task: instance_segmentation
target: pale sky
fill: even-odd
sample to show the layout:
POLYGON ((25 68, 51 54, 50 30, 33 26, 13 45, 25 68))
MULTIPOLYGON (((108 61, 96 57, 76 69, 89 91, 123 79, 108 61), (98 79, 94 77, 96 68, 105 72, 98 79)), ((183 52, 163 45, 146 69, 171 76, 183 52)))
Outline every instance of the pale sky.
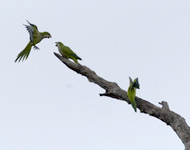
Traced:
POLYGON ((133 78, 139 77, 140 89, 136 92, 138 96, 158 106, 160 101, 167 101, 171 109, 185 118, 189 125, 190 120, 189 81, 190 72, 189 68, 190 62, 190 0, 161 0, 157 1, 149 0, 66 0, 59 1, 39 0, 7 0, 1 2, 0 8, 1 20, 0 37, 1 45, 0 66, 1 70, 0 79, 0 150, 115 150, 161 150, 183 150, 184 146, 172 128, 159 120, 139 112, 135 113, 131 106, 124 102, 111 98, 98 96, 105 91, 94 84, 88 82, 86 78, 70 70, 55 57, 53 52, 58 52, 55 42, 60 41, 67 45, 83 59, 80 63, 92 69, 100 76, 110 81, 116 82, 122 88, 127 90, 129 83, 129 75, 133 78), (13 63, 19 52, 23 50, 29 41, 29 35, 23 24, 27 24, 26 19, 38 26, 39 31, 48 31, 52 34, 52 39, 45 39, 37 45, 41 50, 32 50, 27 60, 20 63, 13 63))

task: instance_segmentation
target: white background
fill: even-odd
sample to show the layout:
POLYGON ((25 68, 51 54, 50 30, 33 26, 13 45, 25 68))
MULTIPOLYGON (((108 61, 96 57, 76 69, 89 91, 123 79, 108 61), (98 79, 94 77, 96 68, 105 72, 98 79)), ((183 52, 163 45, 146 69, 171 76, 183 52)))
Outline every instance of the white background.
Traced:
POLYGON ((135 113, 131 106, 124 102, 109 98, 98 96, 105 91, 94 84, 88 82, 86 78, 79 75, 69 69, 54 56, 53 52, 59 52, 54 43, 60 41, 68 46, 82 58, 81 64, 89 67, 102 77, 110 81, 116 82, 122 88, 127 90, 129 83, 129 75, 133 78, 139 77, 140 89, 136 92, 138 96, 158 106, 160 101, 167 101, 171 109, 185 118, 188 124, 190 120, 189 80, 190 72, 190 0, 161 0, 157 1, 143 0, 69 0, 65 1, 35 0, 0 0, 1 35, 0 74, 0 150, 7 150, 120 150, 161 150, 183 150, 184 146, 174 131, 164 123, 159 120, 139 112, 135 113), (37 45, 41 50, 32 50, 27 60, 19 63, 13 63, 17 55, 29 43, 29 34, 22 24, 26 24, 26 19, 38 26, 39 31, 47 31, 51 33, 53 39, 45 39, 37 45))

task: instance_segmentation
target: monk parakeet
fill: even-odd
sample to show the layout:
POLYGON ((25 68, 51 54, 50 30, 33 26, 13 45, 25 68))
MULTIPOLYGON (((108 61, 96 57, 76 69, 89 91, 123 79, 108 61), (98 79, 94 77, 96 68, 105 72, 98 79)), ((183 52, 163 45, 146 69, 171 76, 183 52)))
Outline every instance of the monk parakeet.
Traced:
POLYGON ((139 90, 140 86, 138 80, 138 78, 136 78, 133 82, 132 80, 129 76, 130 84, 128 90, 127 95, 133 108, 134 108, 135 112, 137 111, 136 108, 135 95, 136 97, 136 89, 138 88, 139 90))
POLYGON ((75 63, 78 63, 77 59, 82 60, 79 56, 77 56, 75 52, 72 51, 69 47, 64 45, 64 44, 60 42, 56 42, 56 47, 57 45, 58 49, 62 56, 64 56, 64 57, 72 59, 75 63))
POLYGON ((24 25, 28 31, 30 36, 30 41, 27 45, 24 50, 19 53, 15 61, 16 63, 17 59, 19 63, 22 59, 22 61, 27 59, 31 50, 32 46, 33 46, 34 49, 40 49, 35 45, 38 44, 42 39, 46 38, 50 38, 51 37, 50 33, 46 32, 39 32, 37 26, 33 24, 32 24, 28 21, 27 21, 29 25, 24 25))

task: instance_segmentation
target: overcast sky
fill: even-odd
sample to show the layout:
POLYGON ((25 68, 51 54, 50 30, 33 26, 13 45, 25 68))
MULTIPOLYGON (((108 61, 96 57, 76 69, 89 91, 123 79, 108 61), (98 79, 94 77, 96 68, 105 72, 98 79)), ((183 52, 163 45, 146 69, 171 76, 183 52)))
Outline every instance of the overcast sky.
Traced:
POLYGON ((159 120, 139 112, 135 113, 131 106, 124 102, 109 98, 98 96, 105 91, 94 84, 88 82, 86 78, 70 70, 54 56, 53 52, 58 52, 55 42, 60 41, 68 46, 82 58, 81 64, 87 66, 93 70, 100 76, 110 81, 116 82, 122 88, 127 90, 129 83, 129 75, 133 78, 139 77, 140 89, 136 92, 138 96, 158 106, 160 101, 167 101, 171 109, 185 118, 189 125, 190 119, 189 81, 190 71, 190 0, 161 0, 157 1, 149 0, 66 0, 59 1, 55 0, 30 0, 1 0, 0 11, 1 24, 0 33, 1 48, 0 63, 0 145, 0 150, 116 150, 153 150, 183 150, 184 146, 174 131, 164 123, 159 120), (52 39, 45 39, 37 45, 41 50, 32 50, 27 60, 19 63, 13 63, 19 52, 24 49, 29 41, 29 35, 23 24, 27 24, 26 19, 38 26, 39 31, 48 31, 52 34, 52 39))

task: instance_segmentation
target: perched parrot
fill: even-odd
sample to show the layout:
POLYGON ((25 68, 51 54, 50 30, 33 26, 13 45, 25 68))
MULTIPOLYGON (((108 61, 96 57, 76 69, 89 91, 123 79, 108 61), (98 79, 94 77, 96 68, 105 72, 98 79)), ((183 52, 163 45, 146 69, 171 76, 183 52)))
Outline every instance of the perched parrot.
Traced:
POLYGON ((29 25, 24 25, 28 31, 30 36, 30 41, 27 45, 24 50, 19 53, 15 61, 16 63, 16 61, 20 62, 22 59, 22 61, 27 59, 31 50, 32 46, 33 46, 34 49, 40 49, 35 45, 38 44, 42 39, 46 38, 50 38, 51 37, 50 33, 46 32, 39 32, 37 26, 33 24, 32 24, 28 21, 27 21, 29 25))
POLYGON ((77 59, 82 60, 79 56, 77 56, 75 52, 72 51, 69 47, 64 45, 64 44, 60 42, 56 42, 56 47, 57 45, 58 49, 62 56, 64 56, 64 57, 72 59, 75 63, 78 63, 77 59))
POLYGON ((138 78, 136 78, 133 82, 132 80, 129 76, 130 84, 128 90, 127 95, 133 108, 134 108, 135 112, 137 111, 136 108, 135 95, 136 97, 136 90, 137 88, 140 89, 140 84, 139 86, 138 78))

